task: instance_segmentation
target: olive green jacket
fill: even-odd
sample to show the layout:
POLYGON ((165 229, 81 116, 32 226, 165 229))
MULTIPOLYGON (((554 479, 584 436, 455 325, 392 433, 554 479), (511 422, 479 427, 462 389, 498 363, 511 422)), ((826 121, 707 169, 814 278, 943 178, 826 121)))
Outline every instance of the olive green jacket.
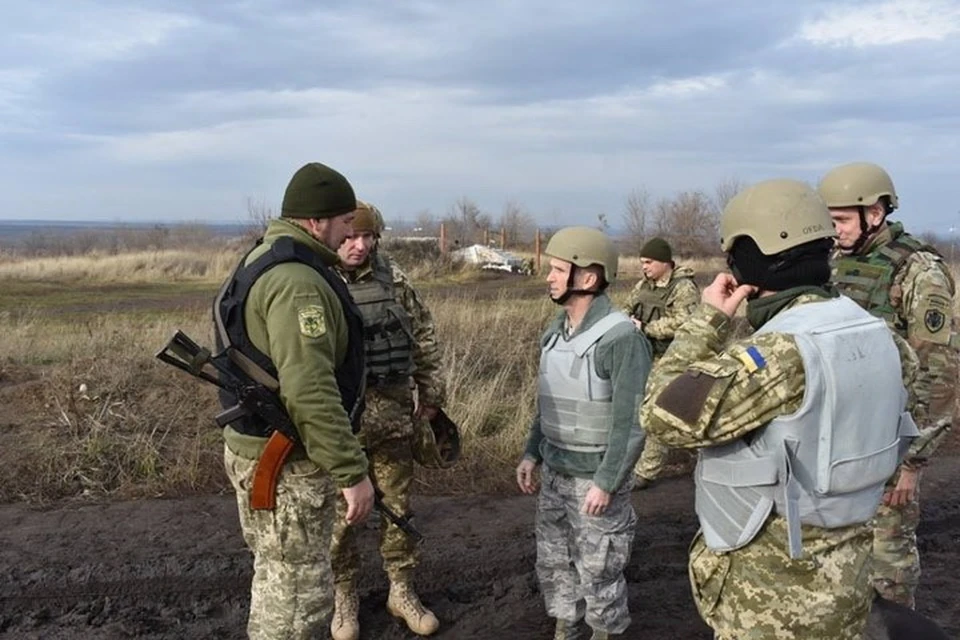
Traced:
MULTIPOLYGON (((334 370, 346 357, 348 329, 339 299, 320 274, 305 264, 290 262, 277 265, 266 272, 253 285, 244 308, 246 330, 254 346, 268 356, 278 371, 281 398, 302 439, 306 457, 330 474, 340 487, 352 486, 363 480, 367 473, 367 461, 343 408, 334 370)), ((265 252, 278 237, 287 236, 315 251, 331 267, 339 261, 338 256, 296 224, 283 219, 271 220, 264 236, 264 246, 253 251, 247 258, 248 265, 265 252)), ((227 445, 239 455, 250 458, 259 458, 267 439, 240 434, 228 426, 223 430, 227 445)))

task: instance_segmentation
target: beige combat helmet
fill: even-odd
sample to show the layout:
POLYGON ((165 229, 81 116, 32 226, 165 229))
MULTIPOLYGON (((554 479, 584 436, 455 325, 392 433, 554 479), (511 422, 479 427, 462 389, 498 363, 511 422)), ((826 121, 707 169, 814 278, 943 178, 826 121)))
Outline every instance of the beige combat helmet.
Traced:
POLYGON ((884 196, 889 197, 890 211, 898 209, 898 199, 893 182, 888 173, 881 167, 875 164, 866 162, 857 162, 839 166, 829 171, 820 182, 818 192, 829 208, 868 207, 878 202, 884 196))
POLYGON ((723 251, 729 252, 737 238, 744 236, 752 238, 762 253, 769 256, 817 239, 836 237, 828 208, 815 191, 805 183, 789 179, 774 179, 758 183, 742 191, 732 198, 724 209, 720 222, 721 246, 723 251))
POLYGON ((576 226, 562 229, 553 234, 544 252, 548 256, 569 262, 579 267, 587 267, 593 265, 603 266, 605 282, 612 284, 615 280, 617 274, 619 254, 612 240, 605 234, 596 228, 576 226))
POLYGON ((384 221, 381 213, 377 207, 370 203, 358 199, 353 224, 353 229, 355 233, 362 233, 367 232, 372 233, 378 238, 380 237, 384 228, 384 221))

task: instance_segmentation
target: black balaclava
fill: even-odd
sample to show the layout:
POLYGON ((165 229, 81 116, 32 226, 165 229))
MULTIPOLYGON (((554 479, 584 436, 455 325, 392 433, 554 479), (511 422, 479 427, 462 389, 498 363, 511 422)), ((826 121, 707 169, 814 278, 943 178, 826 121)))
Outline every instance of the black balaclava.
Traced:
POLYGON ((727 257, 727 262, 738 283, 757 286, 758 290, 781 291, 800 286, 823 286, 829 281, 831 273, 829 257, 833 243, 833 239, 821 239, 812 241, 769 256, 762 253, 754 240, 746 235, 737 239, 727 257))

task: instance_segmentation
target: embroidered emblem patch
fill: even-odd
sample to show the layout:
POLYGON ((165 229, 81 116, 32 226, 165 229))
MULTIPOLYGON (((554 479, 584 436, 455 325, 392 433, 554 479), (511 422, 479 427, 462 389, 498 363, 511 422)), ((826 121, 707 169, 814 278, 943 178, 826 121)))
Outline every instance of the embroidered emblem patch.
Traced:
POLYGON ((929 309, 924 316, 924 322, 925 326, 931 333, 935 333, 942 329, 945 323, 945 317, 944 313, 936 309, 929 309))
POLYGON ((326 331, 325 313, 323 306, 317 305, 310 305, 299 308, 298 313, 299 326, 301 334, 310 338, 317 338, 325 335, 326 331))
POLYGON ((766 360, 755 346, 750 346, 743 352, 738 355, 738 359, 742 362, 749 373, 752 373, 766 366, 766 360))

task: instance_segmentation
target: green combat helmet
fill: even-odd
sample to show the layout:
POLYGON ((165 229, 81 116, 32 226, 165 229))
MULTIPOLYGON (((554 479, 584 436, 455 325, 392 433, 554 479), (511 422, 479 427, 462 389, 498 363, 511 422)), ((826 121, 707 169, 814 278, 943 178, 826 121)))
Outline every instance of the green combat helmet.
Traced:
POLYGON ((420 420, 414 420, 414 436, 412 446, 412 451, 414 459, 417 463, 427 468, 449 468, 460 458, 461 444, 459 428, 442 410, 438 410, 437 414, 432 421, 420 420))
POLYGON ((868 207, 876 203, 883 197, 887 197, 889 202, 888 214, 898 208, 898 198, 892 181, 888 173, 881 167, 873 163, 857 162, 836 167, 825 175, 818 187, 818 192, 829 208, 868 207))
POLYGON ((379 238, 384 230, 384 223, 382 215, 377 207, 367 202, 358 199, 353 224, 353 230, 357 233, 363 233, 368 232, 379 238))
POLYGON ((318 162, 314 162, 303 166, 294 174, 286 189, 281 208, 281 217, 309 219, 331 218, 354 211, 357 206, 354 190, 345 177, 335 170, 318 162))
POLYGON ((579 267, 588 267, 592 265, 603 266, 604 278, 611 285, 615 280, 617 274, 619 254, 614 244, 607 235, 595 228, 578 226, 564 228, 556 232, 551 238, 544 252, 548 256, 569 262, 579 267))
POLYGON ((752 238, 762 253, 769 256, 815 240, 835 237, 829 210, 815 191, 805 183, 788 179, 774 179, 758 183, 744 190, 731 199, 723 211, 720 223, 721 247, 723 251, 730 252, 737 238, 745 236, 752 238))

